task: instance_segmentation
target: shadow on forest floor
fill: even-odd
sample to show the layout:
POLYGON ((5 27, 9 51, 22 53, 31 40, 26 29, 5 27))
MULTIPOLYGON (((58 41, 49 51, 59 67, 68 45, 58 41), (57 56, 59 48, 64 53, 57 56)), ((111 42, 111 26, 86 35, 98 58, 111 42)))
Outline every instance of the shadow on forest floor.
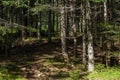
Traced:
MULTIPOLYGON (((27 44, 23 46, 20 46, 14 47, 8 55, 7 57, 1 57, 0 60, 0 69, 2 69, 3 69, 3 71, 1 70, 0 73, 1 74, 5 73, 6 73, 12 77, 14 79, 18 78, 17 77, 16 75, 24 77, 28 79, 38 79, 40 78, 42 80, 54 80, 67 77, 69 76, 69 71, 73 68, 67 65, 63 62, 63 58, 61 52, 61 47, 60 42, 47 43, 47 42, 42 43, 38 42, 34 42, 33 44, 27 44), (4 73, 4 68, 5 70, 6 68, 6 72, 4 73)), ((3 75, 1 75, 0 76, 0 77, 2 76, 3 78, 3 75)), ((70 48, 69 48, 69 49, 73 50, 70 48)), ((4 76, 8 76, 6 75, 4 75, 4 76)), ((77 50, 80 51, 82 50, 77 50)), ((79 45, 78 47, 80 47, 79 45)))
MULTIPOLYGON (((16 79, 24 80, 28 79, 29 80, 61 80, 70 77, 74 78, 79 77, 80 72, 79 71, 83 70, 83 65, 81 63, 82 50, 81 43, 77 46, 78 58, 74 58, 73 55, 73 46, 72 42, 69 43, 68 52, 69 55, 73 57, 69 58, 71 59, 71 63, 70 64, 66 64, 63 59, 61 52, 61 46, 60 41, 56 41, 51 43, 44 42, 40 42, 36 41, 32 43, 30 42, 27 43, 23 46, 17 46, 12 49, 11 50, 7 57, 0 57, 0 80, 18 80, 16 79), (77 74, 79 75, 76 75, 77 74)), ((99 56, 104 55, 101 51, 98 50, 98 48, 95 48, 95 53, 96 57, 98 54, 99 56)), ((98 57, 97 61, 98 61, 103 58, 99 57, 98 57)))

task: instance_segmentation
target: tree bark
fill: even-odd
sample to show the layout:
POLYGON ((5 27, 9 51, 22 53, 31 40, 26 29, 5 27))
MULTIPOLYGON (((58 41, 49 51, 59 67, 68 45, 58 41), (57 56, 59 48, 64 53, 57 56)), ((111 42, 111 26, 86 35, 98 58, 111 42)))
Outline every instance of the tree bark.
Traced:
POLYGON ((41 11, 38 15, 38 19, 37 28, 38 28, 37 33, 37 39, 40 40, 41 40, 41 11))
POLYGON ((87 26, 87 36, 88 40, 87 41, 87 47, 88 61, 88 70, 89 72, 94 71, 94 57, 93 44, 93 37, 91 31, 92 27, 91 26, 91 8, 90 10, 91 6, 89 1, 87 1, 86 4, 86 18, 87 22, 86 20, 87 26))
POLYGON ((83 31, 82 29, 84 35, 83 36, 82 38, 83 42, 83 57, 82 61, 84 65, 84 70, 87 70, 87 51, 85 50, 87 50, 86 37, 87 37, 86 34, 86 28, 85 15, 85 9, 83 5, 85 4, 83 2, 81 5, 82 13, 82 17, 83 15, 82 20, 82 27, 83 31))
POLYGON ((66 25, 66 20, 65 7, 61 7, 61 42, 62 48, 62 52, 65 62, 67 62, 68 64, 69 60, 66 48, 66 27, 65 23, 66 25))

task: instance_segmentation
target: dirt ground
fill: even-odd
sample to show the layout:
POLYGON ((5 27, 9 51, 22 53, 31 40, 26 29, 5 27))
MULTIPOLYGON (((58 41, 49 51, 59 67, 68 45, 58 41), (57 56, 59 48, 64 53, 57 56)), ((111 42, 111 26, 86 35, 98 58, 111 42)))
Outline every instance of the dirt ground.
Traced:
MULTIPOLYGON (((66 64, 63 59, 61 51, 61 45, 59 40, 58 40, 51 43, 47 43, 46 41, 40 42, 41 41, 36 41, 24 42, 26 43, 22 46, 17 46, 11 49, 10 53, 6 56, 8 57, 0 57, 0 67, 4 65, 7 65, 8 67, 8 72, 11 74, 16 75, 18 74, 28 79, 29 80, 61 80, 65 78, 69 77, 69 73, 73 70, 78 69, 82 70, 83 69, 82 60, 82 42, 78 43, 77 50, 77 58, 74 58, 73 55, 73 44, 70 40, 69 47, 67 47, 68 51, 68 53, 71 58, 70 57, 71 62, 70 64, 66 64)), ((101 56, 103 54, 104 56, 104 53, 101 53, 98 48, 95 48, 95 55, 101 56)), ((100 58, 96 58, 96 59, 99 63, 100 58)))
MULTIPOLYGON (((10 70, 9 71, 10 74, 18 73, 29 80, 56 80, 61 79, 67 77, 69 77, 68 72, 75 68, 73 66, 67 65, 64 62, 61 52, 61 48, 60 41, 55 42, 51 43, 43 42, 35 41, 33 42, 28 42, 23 45, 25 46, 17 46, 11 49, 10 53, 8 54, 6 58, 5 57, 1 57, 0 60, 0 65, 6 65, 11 66, 10 70)), ((74 55, 72 54, 73 50, 72 47, 68 47, 69 51, 69 55, 74 55)), ((81 53, 81 46, 78 46, 78 53, 82 54, 81 53)))

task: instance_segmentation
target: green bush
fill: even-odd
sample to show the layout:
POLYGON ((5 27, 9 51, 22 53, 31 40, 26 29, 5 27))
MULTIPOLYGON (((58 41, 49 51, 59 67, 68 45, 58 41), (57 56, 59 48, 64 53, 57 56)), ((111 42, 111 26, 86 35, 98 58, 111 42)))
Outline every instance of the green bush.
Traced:
POLYGON ((99 64, 95 66, 95 70, 97 71, 101 71, 107 68, 105 66, 104 64, 99 64))
POLYGON ((77 69, 75 70, 73 70, 69 72, 69 77, 65 79, 62 80, 79 80, 80 77, 80 73, 81 71, 77 69))

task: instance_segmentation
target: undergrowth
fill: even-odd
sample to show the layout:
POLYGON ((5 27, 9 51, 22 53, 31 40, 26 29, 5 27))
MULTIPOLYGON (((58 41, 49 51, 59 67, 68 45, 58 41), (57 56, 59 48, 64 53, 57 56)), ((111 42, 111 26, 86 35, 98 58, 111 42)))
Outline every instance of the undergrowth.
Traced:
POLYGON ((12 65, 0 65, 0 80, 27 80, 25 78, 21 76, 21 72, 20 72, 19 68, 16 67, 12 65))
POLYGON ((98 66, 97 64, 95 71, 91 73, 89 73, 86 77, 87 79, 94 80, 120 80, 120 67, 112 67, 106 68, 105 65, 99 64, 98 66))

